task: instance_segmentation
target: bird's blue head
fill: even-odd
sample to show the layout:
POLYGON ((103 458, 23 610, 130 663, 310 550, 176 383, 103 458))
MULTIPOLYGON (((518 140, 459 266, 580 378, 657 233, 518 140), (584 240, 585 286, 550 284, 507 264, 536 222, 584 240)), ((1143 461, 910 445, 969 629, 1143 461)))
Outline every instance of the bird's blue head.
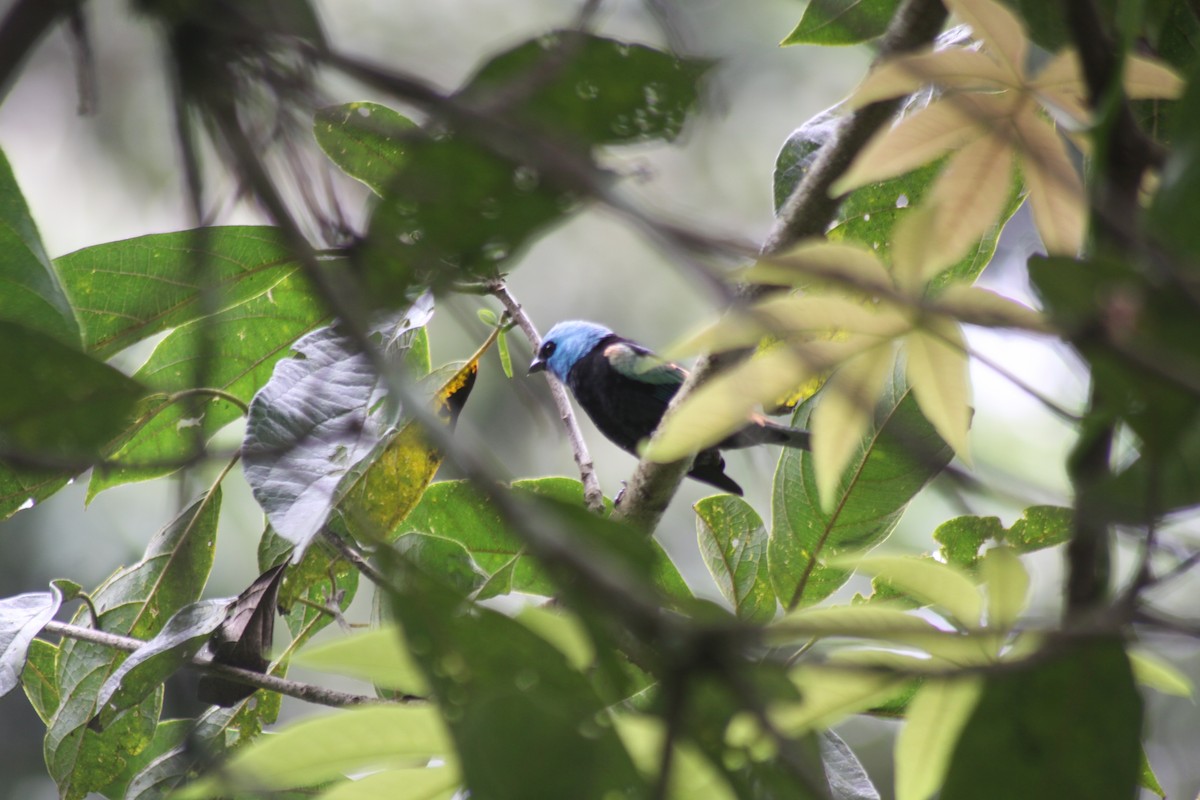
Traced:
POLYGON ((610 329, 598 324, 580 320, 570 320, 557 323, 547 333, 529 369, 530 374, 541 371, 547 370, 561 381, 566 381, 568 373, 577 362, 586 355, 603 339, 613 333, 610 329))

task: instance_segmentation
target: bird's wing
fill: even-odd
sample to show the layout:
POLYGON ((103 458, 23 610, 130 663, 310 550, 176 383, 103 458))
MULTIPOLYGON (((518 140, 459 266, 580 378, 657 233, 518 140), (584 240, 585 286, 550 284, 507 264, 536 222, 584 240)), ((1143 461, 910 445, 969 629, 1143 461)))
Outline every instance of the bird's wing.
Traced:
POLYGON ((638 382, 661 388, 654 393, 661 396, 664 401, 668 401, 687 377, 687 372, 679 366, 663 360, 652 352, 631 342, 619 341, 606 346, 603 352, 605 358, 616 372, 638 382))

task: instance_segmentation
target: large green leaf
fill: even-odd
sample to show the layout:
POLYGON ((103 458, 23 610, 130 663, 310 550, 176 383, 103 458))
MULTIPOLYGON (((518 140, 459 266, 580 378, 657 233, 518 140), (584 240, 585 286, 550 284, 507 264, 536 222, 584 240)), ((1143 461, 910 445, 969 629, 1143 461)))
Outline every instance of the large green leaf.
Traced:
MULTIPOLYGON (((775 476, 772 500, 772 530, 768 550, 772 585, 786 609, 817 603, 842 585, 850 577, 847 570, 826 565, 837 555, 862 551, 877 545, 888 536, 915 494, 951 460, 952 452, 921 413, 904 378, 902 367, 897 368, 877 407, 874 422, 844 472, 834 501, 826 512, 819 501, 812 456, 808 451, 788 449, 782 454, 775 476)), ((793 424, 804 428, 812 403, 799 408, 793 424)))
MULTIPOLYGON (((335 326, 317 330, 294 344, 296 356, 279 362, 267 384, 256 394, 251 405, 243 447, 246 478, 275 532, 302 551, 323 527, 338 498, 338 488, 344 477, 378 445, 390 426, 397 421, 385 401, 386 384, 353 339, 335 326)), ((377 328, 384 355, 398 364, 404 359, 413 331, 425 325, 433 313, 432 300, 427 295, 401 315, 393 316, 377 328)))
POLYGON ((168 396, 200 386, 220 389, 248 403, 259 388, 266 383, 276 362, 285 355, 293 341, 328 317, 321 303, 313 296, 302 276, 294 270, 252 299, 230 307, 213 316, 192 321, 172 331, 159 345, 135 376, 160 393, 143 402, 134 423, 115 446, 111 459, 117 466, 95 471, 88 489, 89 499, 103 490, 119 484, 167 475, 196 455, 211 436, 242 414, 236 405, 220 397, 202 396, 173 400, 168 396))
POLYGON ((460 93, 464 99, 487 104, 505 100, 505 113, 554 137, 561 137, 571 144, 588 146, 622 144, 655 139, 674 140, 699 101, 698 83, 712 63, 704 60, 678 58, 666 52, 638 44, 631 44, 578 31, 558 31, 522 44, 489 60, 460 93))
MULTIPOLYGON (((547 596, 554 594, 555 586, 550 577, 527 551, 520 536, 507 524, 499 509, 468 481, 442 481, 431 485, 418 504, 402 523, 397 532, 417 531, 461 542, 488 580, 483 597, 516 591, 547 596)), ((571 505, 583 506, 582 485, 576 480, 553 477, 515 481, 512 486, 514 491, 571 505)), ((684 581, 659 545, 653 541, 646 560, 653 564, 651 571, 660 586, 676 597, 691 596, 684 581)))
MULTIPOLYGON (((44 748, 48 768, 65 800, 76 800, 107 785, 123 771, 127 760, 145 748, 154 734, 162 693, 158 690, 136 706, 121 714, 100 734, 87 727, 97 711, 97 695, 106 680, 124 660, 126 654, 101 645, 77 640, 62 642, 54 676, 62 698, 48 726, 44 748)), ((152 538, 141 561, 117 571, 91 595, 100 615, 99 623, 102 630, 145 640, 154 637, 175 612, 198 598, 211 569, 221 496, 219 487, 190 506, 152 538)), ((81 625, 86 619, 86 612, 80 612, 73 621, 81 625)))
POLYGON ((399 591, 392 598, 392 611, 403 627, 409 648, 423 669, 452 734, 465 783, 473 795, 499 800, 547 797, 597 798, 646 796, 648 790, 606 717, 606 706, 583 673, 573 668, 563 653, 523 624, 497 612, 479 606, 464 614, 462 595, 399 557, 385 558, 385 568, 399 577, 399 591))
POLYGON ((859 43, 882 35, 899 5, 899 0, 811 0, 795 29, 780 43, 785 46, 803 44, 828 45, 842 45, 859 43))
POLYGON ((20 510, 31 507, 52 495, 67 484, 73 474, 71 470, 48 468, 15 467, 0 462, 0 522, 20 510))
POLYGON ((86 349, 103 358, 147 337, 244 302, 263 293, 297 268, 279 230, 261 226, 228 226, 149 235, 87 247, 54 260, 67 293, 81 318, 86 349))
MULTIPOLYGON (((45 251, 36 227, 4 153, 0 150, 0 297, 0 321, 14 323, 38 332, 63 344, 78 348, 80 331, 71 306, 45 251)), ((17 373, 5 372, 9 376, 17 373)))
POLYGON ((21 677, 25 693, 35 711, 43 722, 48 724, 60 702, 59 689, 55 676, 59 647, 42 639, 34 639, 30 644, 27 654, 24 670, 21 677))
POLYGON ((942 800, 985 800, 1020 797, 1024 800, 1059 800, 1065 797, 1123 800, 1136 796, 1141 758, 1142 705, 1121 640, 1114 637, 1074 643, 1061 653, 1021 669, 1008 670, 988 675, 980 700, 960 737, 941 796, 942 800))
POLYGON ((345 172, 363 182, 379 194, 383 194, 407 160, 407 140, 415 131, 414 123, 390 108, 375 103, 355 102, 319 109, 314 120, 314 133, 318 143, 327 156, 345 172))
POLYGON ((739 497, 728 495, 717 495, 700 500, 694 507, 697 515, 697 531, 701 552, 707 566, 723 596, 733 606, 738 617, 755 621, 765 621, 774 618, 777 608, 777 600, 770 581, 767 553, 769 537, 761 519, 751 506, 739 497))
POLYGON ((4 391, 0 393, 0 458, 77 462, 80 468, 125 427, 138 399, 147 393, 145 387, 115 369, 44 333, 0 319, 0 375, 7 375, 4 391))

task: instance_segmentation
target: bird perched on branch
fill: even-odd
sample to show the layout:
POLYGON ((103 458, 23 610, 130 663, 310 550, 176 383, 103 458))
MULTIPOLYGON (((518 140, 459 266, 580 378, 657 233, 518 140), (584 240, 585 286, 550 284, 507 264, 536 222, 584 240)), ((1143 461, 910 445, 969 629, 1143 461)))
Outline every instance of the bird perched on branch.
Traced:
MULTIPOLYGON (((595 323, 572 320, 556 323, 546 335, 529 369, 529 374, 547 370, 570 388, 577 401, 600 431, 623 450, 636 455, 639 443, 648 438, 658 426, 671 400, 687 376, 685 370, 656 356, 652 351, 595 323)), ((719 451, 762 444, 777 444, 790 447, 809 448, 809 436, 807 432, 770 422, 756 415, 749 420, 747 425, 712 447, 698 452, 688 476, 736 495, 743 495, 741 487, 724 472, 724 460, 719 451)))

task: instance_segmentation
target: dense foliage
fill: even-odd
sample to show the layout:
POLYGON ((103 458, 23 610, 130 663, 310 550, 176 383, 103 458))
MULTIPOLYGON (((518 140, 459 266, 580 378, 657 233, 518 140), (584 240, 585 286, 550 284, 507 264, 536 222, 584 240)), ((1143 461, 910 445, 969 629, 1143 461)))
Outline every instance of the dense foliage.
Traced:
MULTIPOLYGON (((88 496, 221 460, 219 477, 146 545, 144 556, 92 589, 69 581, 0 601, 0 693, 21 687, 46 726, 45 765, 64 798, 250 797, 471 798, 877 798, 880 792, 831 726, 856 713, 901 718, 893 795, 899 798, 1128 798, 1160 787, 1142 749, 1143 691, 1191 692, 1189 681, 1153 651, 1157 634, 1197 631, 1155 605, 1152 591, 1188 572, 1197 553, 1158 531, 1165 517, 1186 524, 1200 501, 1200 247, 1193 222, 1200 205, 1200 90, 1195 71, 1200 22, 1191 4, 929 0, 811 0, 785 46, 875 45, 881 55, 854 94, 783 142, 773 188, 779 219, 761 251, 714 239, 632 207, 603 163, 605 149, 673 142, 694 119, 712 62, 609 37, 582 22, 488 57, 454 93, 331 48, 307 0, 196 4, 139 0, 137 11, 161 33, 176 94, 181 162, 198 212, 203 200, 200 136, 274 223, 207 226, 102 243, 50 260, 7 161, 0 156, 0 371, 14 377, 0 394, 0 517, 15 515, 89 473, 88 496), (671 245, 730 301, 670 356, 705 355, 654 438, 619 504, 599 496, 585 448, 574 438, 581 474, 504 482, 453 434, 481 368, 513 369, 508 340, 554 321, 527 319, 504 281, 536 237, 595 203, 671 245), (876 554, 916 495, 935 480, 988 490, 970 471, 967 325, 1016 330, 1069 343, 1091 368, 1090 404, 1056 411, 1077 424, 1072 505, 1029 504, 1018 521, 959 515, 929 532, 937 551, 918 558, 876 554), (699 601, 652 534, 693 453, 722 439, 764 407, 813 432, 813 449, 782 452, 766 510, 725 494, 694 506, 701 554, 726 603, 699 601), (315 144, 339 170, 367 185, 376 197, 363 231, 349 232, 286 194, 262 152, 315 144), (225 481, 243 474, 265 515, 255 582, 236 598, 206 598, 225 481), (1027 204, 1046 251, 1028 263, 1041 311, 975 287, 1010 216, 1027 204), (473 298, 492 333, 460 362, 433 365, 426 325, 448 296, 473 298), (1064 617, 1053 623, 1026 617, 1030 578, 1021 556, 1056 547, 1065 553, 1064 617), (163 682, 184 667, 202 670, 205 710, 193 719, 163 719, 163 682), (311 107, 322 73, 346 75, 397 101, 311 107), (371 627, 309 645, 366 589, 377 598, 371 627), (291 663, 375 685, 369 697, 286 679, 291 663), (340 708, 259 734, 276 723, 281 694, 340 708), (1137 567, 1118 579, 1111 557, 1117 528, 1137 545, 1137 567), (241 417, 247 433, 237 453, 216 453, 212 437, 241 417), (873 593, 839 605, 829 600, 856 573, 873 577, 873 593), (130 375, 112 357, 155 336, 151 355, 130 375), (1135 443, 1118 460, 1117 435, 1135 443), (444 463, 460 477, 435 481, 444 463)), ((20 0, 0 27, 0 41, 78 19, 87 5, 20 0)), ((0 60, 0 86, 19 79, 19 56, 0 60)))

